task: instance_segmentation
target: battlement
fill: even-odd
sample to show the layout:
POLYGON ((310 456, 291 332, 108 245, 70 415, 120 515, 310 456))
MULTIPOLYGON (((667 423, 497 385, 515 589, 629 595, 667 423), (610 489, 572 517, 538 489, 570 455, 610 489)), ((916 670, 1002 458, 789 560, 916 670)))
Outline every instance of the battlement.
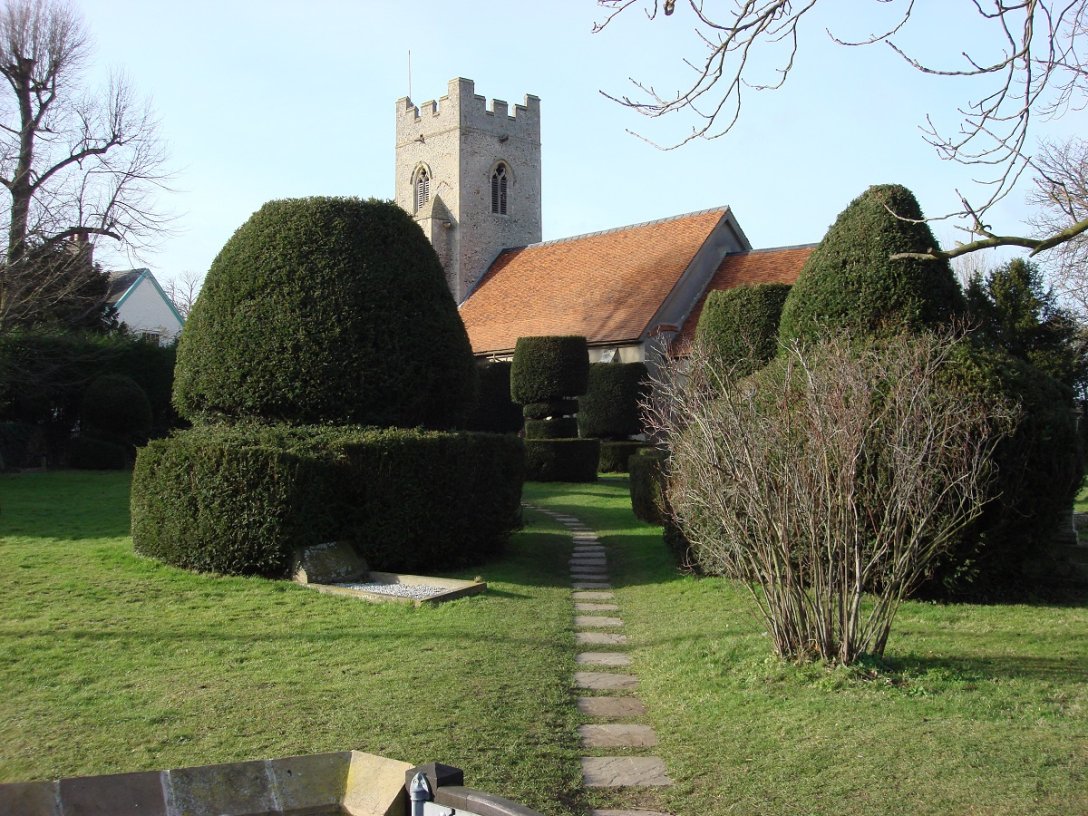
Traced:
POLYGON ((486 130, 501 130, 503 135, 518 136, 538 142, 540 137, 540 98, 527 93, 523 104, 514 104, 512 112, 507 101, 493 98, 489 103, 486 97, 476 94, 473 79, 455 78, 449 81, 448 94, 437 100, 427 100, 417 107, 408 96, 398 100, 398 130, 405 129, 425 131, 444 125, 448 127, 471 127, 486 130))

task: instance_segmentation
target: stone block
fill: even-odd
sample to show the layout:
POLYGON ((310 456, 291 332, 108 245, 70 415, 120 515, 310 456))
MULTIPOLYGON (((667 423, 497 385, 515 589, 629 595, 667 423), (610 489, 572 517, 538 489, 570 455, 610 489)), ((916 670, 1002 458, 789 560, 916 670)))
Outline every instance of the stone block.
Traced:
POLYGON ((605 672, 595 672, 577 671, 574 675, 574 682, 577 687, 600 691, 607 690, 617 690, 634 688, 637 684, 637 679, 634 675, 605 672))
POLYGON ((623 620, 617 617, 597 616, 581 615, 575 617, 575 626, 581 628, 617 628, 623 626, 623 620))
POLYGON ((326 542, 321 544, 295 549, 293 563, 293 579, 299 583, 331 584, 361 580, 365 580, 369 574, 367 564, 358 554, 349 542, 326 542))
POLYGON ((652 747, 658 745, 658 738, 652 727, 646 725, 626 723, 606 723, 602 724, 587 724, 579 726, 579 732, 584 748, 615 748, 620 747, 639 748, 652 747))
POLYGON ((644 715, 646 711, 644 704, 636 698, 629 697, 608 696, 610 697, 578 697, 577 705, 580 712, 588 716, 606 718, 613 718, 636 717, 644 715))
POLYGON ((583 665, 622 666, 630 665, 631 659, 628 654, 621 652, 584 652, 576 655, 576 664, 583 665))
POLYGON ((151 816, 166 816, 167 810, 164 796, 162 776, 161 772, 144 772, 61 779, 58 783, 63 816, 151 816))
POLYGON ((0 814, 15 816, 61 816, 59 809, 58 781, 42 781, 38 782, 6 783, 0 785, 0 814))
POLYGON ((612 589, 611 583, 600 581, 576 581, 578 580, 572 582, 572 588, 576 590, 607 590, 612 589))
POLYGON ((614 599, 614 593, 607 591, 576 591, 572 593, 572 598, 576 601, 604 601, 614 599))
POLYGON ((619 645, 626 644, 627 640, 626 636, 622 634, 605 632, 575 632, 576 643, 580 645, 619 645))
POLYGON ((407 812, 408 800, 405 785, 405 775, 412 767, 411 763, 402 762, 371 754, 354 751, 351 755, 342 807, 350 816, 398 816, 407 812))
POLYGON ((179 816, 201 816, 212 813, 226 815, 274 812, 275 804, 272 782, 266 763, 261 760, 228 764, 191 767, 165 771, 171 793, 173 815, 179 816))
POLYGON ((283 809, 289 812, 307 809, 321 808, 333 811, 338 808, 344 797, 351 756, 351 752, 341 752, 298 756, 269 760, 268 764, 278 792, 278 797, 283 809))
POLYGON ((663 761, 656 757, 583 757, 581 761, 583 773, 583 781, 586 787, 625 787, 670 786, 672 782, 668 775, 663 761))

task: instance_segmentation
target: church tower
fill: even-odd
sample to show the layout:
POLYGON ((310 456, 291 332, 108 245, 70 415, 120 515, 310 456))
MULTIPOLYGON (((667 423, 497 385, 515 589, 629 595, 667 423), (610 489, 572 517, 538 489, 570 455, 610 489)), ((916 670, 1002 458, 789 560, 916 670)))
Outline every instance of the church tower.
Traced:
POLYGON ((458 304, 462 303, 501 250, 542 241, 540 130, 540 99, 530 94, 510 113, 507 102, 495 99, 488 107, 485 97, 474 94, 474 81, 457 77, 449 82, 448 94, 436 102, 428 101, 417 108, 407 96, 397 101, 396 152, 396 202, 416 219, 433 245, 445 269, 448 284, 458 304))

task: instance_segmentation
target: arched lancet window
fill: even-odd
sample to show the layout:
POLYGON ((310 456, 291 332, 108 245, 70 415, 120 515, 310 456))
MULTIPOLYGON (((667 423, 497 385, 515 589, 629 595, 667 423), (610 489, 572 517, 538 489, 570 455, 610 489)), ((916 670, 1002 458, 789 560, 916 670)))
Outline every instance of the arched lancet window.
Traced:
POLYGON ((500 162, 493 172, 491 178, 491 212, 495 214, 507 215, 507 189, 508 175, 506 166, 500 162))
POLYGON ((429 201, 429 193, 430 179, 428 170, 422 166, 417 172, 414 184, 415 200, 415 209, 417 212, 429 201))

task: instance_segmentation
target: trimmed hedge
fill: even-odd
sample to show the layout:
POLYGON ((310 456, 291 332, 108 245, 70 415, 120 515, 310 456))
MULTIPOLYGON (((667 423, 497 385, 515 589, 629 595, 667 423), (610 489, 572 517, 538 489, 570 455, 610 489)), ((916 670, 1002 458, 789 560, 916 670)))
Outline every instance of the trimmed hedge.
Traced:
POLYGON ((586 392, 589 365, 586 338, 581 336, 543 336, 539 337, 520 337, 516 342, 511 371, 511 394, 514 402, 524 405, 551 401, 578 396, 586 392))
POLYGON ((578 420, 572 416, 565 416, 553 419, 531 419, 525 420, 525 439, 569 439, 578 437, 578 420))
POLYGON ((592 482, 597 480, 597 470, 600 454, 600 441, 595 439, 526 439, 525 444, 526 470, 527 479, 536 481, 592 482))
POLYGON ((357 424, 445 429, 458 426, 472 406, 475 392, 475 363, 467 336, 435 251, 411 216, 390 201, 316 197, 268 202, 233 234, 213 262, 180 340, 174 398, 179 413, 192 420, 221 418, 233 422, 249 418, 294 423, 357 424))
POLYGON ((586 393, 578 398, 578 425, 580 436, 606 439, 622 439, 642 432, 642 422, 640 402, 647 394, 647 370, 645 364, 636 362, 627 364, 607 363, 594 363, 589 366, 586 393))
POLYGON ((126 446, 110 440, 86 435, 81 435, 72 439, 69 445, 69 466, 75 469, 94 470, 124 470, 130 466, 129 452, 126 446))
POLYGON ((845 331, 855 335, 912 330, 941 325, 964 310, 963 296, 947 260, 890 260, 892 253, 924 252, 938 245, 911 191, 899 185, 877 185, 869 188, 842 212, 806 262, 782 309, 778 338, 785 344, 798 339, 816 340, 829 331, 845 331))
POLYGON ((636 518, 651 524, 662 524, 664 519, 665 497, 665 478, 663 467, 667 459, 666 452, 653 448, 646 448, 629 459, 629 486, 633 513, 636 518))
POLYGON ((139 444, 146 440, 152 428, 152 409, 146 392, 130 377, 117 374, 107 374, 94 379, 83 394, 80 413, 81 427, 85 434, 113 438, 131 444, 139 444))
POLYGON ((523 428, 523 414, 521 408, 511 400, 510 377, 511 363, 507 361, 479 361, 477 365, 478 381, 478 389, 476 401, 473 409, 465 423, 465 430, 500 433, 516 433, 523 428))
POLYGON ((152 443, 139 451, 132 486, 133 541, 138 552, 181 567, 203 571, 283 577, 289 572, 294 548, 334 540, 351 540, 372 569, 407 572, 441 571, 475 564, 500 552, 511 530, 517 526, 525 457, 522 442, 512 435, 436 433, 419 430, 239 425, 198 427, 152 443))
POLYGON ((629 460, 649 443, 631 440, 602 440, 598 470, 607 473, 629 473, 629 460))
POLYGON ((760 368, 777 354, 779 323, 784 304, 791 288, 789 284, 763 284, 755 286, 743 286, 728 290, 710 292, 707 298, 696 328, 695 338, 697 343, 714 363, 737 377, 747 376, 760 368))

